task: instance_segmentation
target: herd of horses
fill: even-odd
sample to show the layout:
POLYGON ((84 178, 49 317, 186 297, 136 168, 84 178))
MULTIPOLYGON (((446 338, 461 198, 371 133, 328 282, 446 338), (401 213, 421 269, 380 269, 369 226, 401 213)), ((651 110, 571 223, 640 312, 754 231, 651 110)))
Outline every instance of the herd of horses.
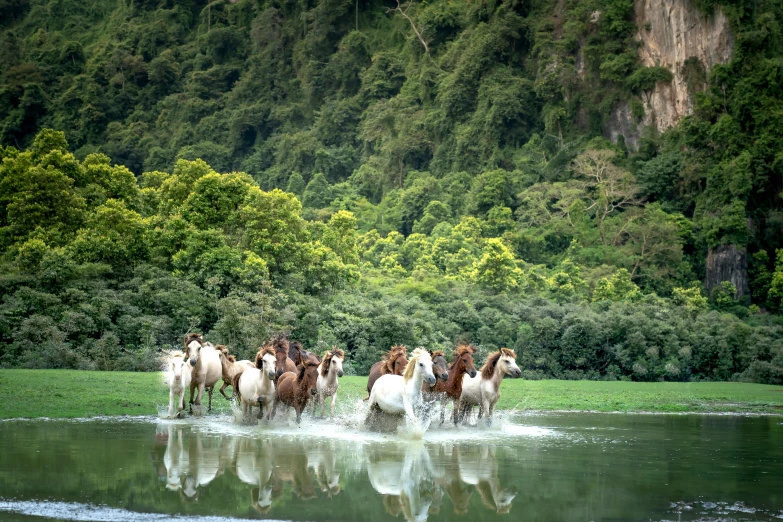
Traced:
MULTIPOLYGON (((309 403, 315 417, 318 407, 323 417, 326 398, 332 398, 330 415, 334 416, 339 380, 343 375, 344 351, 334 346, 321 357, 303 349, 301 343, 276 336, 259 349, 253 360, 237 360, 224 345, 214 346, 197 333, 185 335, 184 351, 167 354, 167 377, 170 390, 169 417, 184 415, 186 390, 190 389, 190 412, 200 411, 204 391, 208 393, 208 411, 211 410, 214 387, 223 380, 219 391, 227 399, 235 398, 241 407, 243 422, 251 424, 254 410, 258 410, 256 419, 272 420, 279 406, 295 410, 297 424, 309 403), (231 398, 224 391, 229 385, 234 390, 231 398)), ((505 376, 520 377, 521 373, 512 350, 503 348, 488 355, 483 366, 478 371, 474 365, 475 346, 464 344, 456 347, 452 361, 448 363, 445 352, 416 348, 409 355, 406 346, 393 346, 383 359, 372 366, 367 385, 369 413, 365 423, 370 429, 377 429, 384 419, 403 418, 409 427, 427 425, 440 404, 440 423, 444 422, 447 403, 453 403, 452 420, 455 425, 465 422, 474 406, 479 406, 478 417, 490 422, 500 394, 500 383, 505 376)))

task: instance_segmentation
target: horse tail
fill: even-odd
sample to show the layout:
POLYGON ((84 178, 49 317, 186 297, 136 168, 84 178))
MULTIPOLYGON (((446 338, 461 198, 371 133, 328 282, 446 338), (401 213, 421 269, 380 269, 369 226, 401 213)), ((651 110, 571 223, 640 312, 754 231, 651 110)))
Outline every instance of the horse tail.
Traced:
POLYGON ((232 382, 231 384, 234 392, 234 396, 236 396, 239 403, 240 401, 241 403, 241 393, 239 387, 239 381, 243 372, 239 373, 233 377, 232 382))

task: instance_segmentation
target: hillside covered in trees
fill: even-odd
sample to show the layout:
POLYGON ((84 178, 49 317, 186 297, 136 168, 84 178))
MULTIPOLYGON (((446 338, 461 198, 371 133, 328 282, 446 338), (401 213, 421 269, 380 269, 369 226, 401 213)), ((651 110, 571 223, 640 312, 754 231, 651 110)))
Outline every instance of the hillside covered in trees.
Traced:
POLYGON ((769 0, 677 1, 706 20, 726 19, 726 61, 705 64, 695 55, 673 65, 645 63, 640 50, 659 28, 638 13, 657 0, 517 0, 501 1, 287 0, 0 0, 0 296, 0 366, 154 370, 156 352, 194 329, 246 356, 270 336, 283 331, 315 351, 337 343, 349 353, 346 370, 363 374, 392 343, 451 350, 455 341, 471 341, 482 355, 503 345, 515 349, 526 377, 656 380, 742 380, 783 383, 783 56, 783 2, 769 0), (686 96, 684 115, 666 121, 661 92, 686 96))

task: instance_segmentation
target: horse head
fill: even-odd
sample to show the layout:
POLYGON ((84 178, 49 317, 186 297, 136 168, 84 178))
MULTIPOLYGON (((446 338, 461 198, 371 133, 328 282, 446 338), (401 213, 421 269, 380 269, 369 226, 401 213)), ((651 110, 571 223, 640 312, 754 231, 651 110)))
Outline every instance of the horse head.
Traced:
POLYGON ((411 359, 406 367, 403 377, 405 382, 407 382, 417 374, 420 374, 425 382, 430 385, 435 385, 436 379, 432 367, 432 359, 429 353, 425 348, 419 347, 413 351, 411 359))
POLYGON ((298 375, 297 379, 301 384, 302 387, 306 387, 309 391, 310 395, 314 396, 317 392, 318 368, 320 363, 310 360, 306 360, 304 363, 298 366, 298 375))
POLYGON ((343 377, 343 371, 344 351, 333 345, 332 350, 327 352, 324 356, 322 367, 322 376, 326 377, 329 371, 335 371, 338 377, 343 377))
POLYGON ((266 373, 270 380, 274 380, 276 375, 277 359, 277 355, 271 346, 267 345, 260 350, 256 355, 255 362, 255 366, 264 373, 266 373))
POLYGON ((195 367, 198 362, 202 347, 202 343, 198 340, 193 340, 187 345, 185 353, 189 361, 191 366, 195 367))
POLYGON ((286 371, 286 361, 288 357, 289 347, 288 341, 282 337, 277 337, 269 341, 264 348, 270 348, 271 349, 276 361, 276 376, 278 377, 286 371))
POLYGON ((475 377, 477 372, 475 366, 473 355, 477 349, 471 345, 459 345, 455 352, 455 359, 453 363, 458 370, 468 374, 471 378, 475 377))
POLYGON ((522 373, 521 369, 517 365, 515 361, 516 357, 515 353, 511 350, 507 348, 501 348, 500 352, 501 354, 498 364, 502 373, 506 375, 510 375, 512 377, 521 377, 522 373))
POLYGON ((386 367, 387 373, 390 373, 394 375, 403 375, 408 363, 407 354, 407 348, 403 345, 397 345, 392 347, 386 359, 386 367))
POLYGON ((431 352, 433 364, 433 372, 437 378, 438 378, 442 381, 448 381, 448 364, 445 357, 445 352, 438 350, 431 352))
POLYGON ((298 365, 302 363, 303 356, 302 353, 302 344, 297 341, 292 341, 289 345, 287 353, 288 357, 292 360, 298 365))
POLYGON ((175 381, 180 382, 182 378, 183 370, 187 369, 185 355, 180 352, 175 353, 170 360, 170 368, 175 381))

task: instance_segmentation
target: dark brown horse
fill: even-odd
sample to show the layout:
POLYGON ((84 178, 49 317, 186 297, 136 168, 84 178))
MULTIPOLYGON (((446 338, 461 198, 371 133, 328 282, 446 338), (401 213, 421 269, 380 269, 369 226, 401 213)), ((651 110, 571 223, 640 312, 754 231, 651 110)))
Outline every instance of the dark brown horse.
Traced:
POLYGON ((474 365, 473 354, 477 351, 473 345, 458 345, 455 350, 455 358, 449 367, 448 374, 448 378, 445 382, 441 381, 435 383, 435 392, 441 395, 441 401, 442 405, 441 414, 441 423, 444 423, 445 405, 448 400, 454 401, 453 418, 454 423, 457 424, 459 416, 460 402, 462 391, 463 379, 466 374, 472 378, 476 376, 477 372, 474 365))
POLYGON ((307 404, 308 400, 317 394, 318 362, 307 360, 304 364, 297 366, 297 373, 291 372, 286 372, 278 379, 277 386, 278 401, 288 406, 293 407, 296 411, 296 422, 301 423, 301 415, 307 404))
POLYGON ((395 345, 389 351, 383 360, 375 363, 372 367, 368 379, 367 385, 368 397, 364 399, 367 400, 374 384, 377 379, 383 375, 387 374, 402 375, 408 362, 407 357, 407 348, 403 345, 395 345))
MULTIPOLYGON (((449 366, 443 351, 440 350, 430 351, 433 363, 432 370, 435 377, 441 381, 447 381, 449 374, 448 370, 449 366)), ((436 391, 437 382, 433 385, 428 385, 425 380, 422 385, 422 390, 425 400, 430 400, 433 398, 436 391)))
POLYGON ((320 361, 314 353, 304 350, 302 344, 296 340, 289 343, 288 356, 297 366, 304 363, 306 361, 313 361, 320 364, 320 361))

